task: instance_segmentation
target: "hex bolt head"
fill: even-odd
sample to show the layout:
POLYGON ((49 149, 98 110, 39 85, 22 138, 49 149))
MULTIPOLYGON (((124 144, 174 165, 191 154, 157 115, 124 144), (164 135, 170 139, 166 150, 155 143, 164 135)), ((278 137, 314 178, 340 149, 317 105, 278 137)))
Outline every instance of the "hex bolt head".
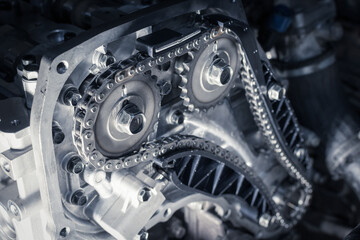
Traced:
POLYGON ((78 90, 74 87, 70 87, 72 88, 67 89, 63 96, 63 101, 66 105, 71 106, 76 106, 79 101, 80 101, 82 97, 78 90))
POLYGON ((174 111, 171 115, 171 119, 170 119, 172 124, 181 124, 183 123, 185 118, 183 112, 179 110, 174 111))
POLYGON ((144 230, 146 229, 142 229, 138 234, 135 239, 138 240, 148 240, 149 235, 147 231, 144 230))
POLYGON ((149 188, 145 187, 139 191, 139 193, 138 198, 140 202, 145 202, 149 201, 152 195, 151 190, 149 188))
POLYGON ((118 129, 120 131, 129 135, 134 135, 142 131, 143 128, 145 123, 146 119, 144 115, 136 105, 132 103, 128 103, 123 106, 119 112, 116 117, 116 125, 118 129))
POLYGON ((229 83, 232 77, 233 73, 231 66, 226 63, 222 58, 216 58, 211 64, 209 68, 207 79, 208 83, 212 85, 223 86, 229 83))
POLYGON ((66 170, 70 173, 76 174, 80 174, 84 170, 85 166, 82 160, 79 156, 74 156, 69 159, 69 160, 66 167, 67 168, 66 170))
POLYGON ((72 195, 70 200, 72 204, 80 206, 84 206, 87 202, 87 198, 84 194, 84 191, 82 190, 79 190, 75 191, 72 195))
POLYGON ((259 219, 259 223, 262 227, 267 228, 268 228, 271 222, 272 217, 268 214, 266 213, 262 215, 261 215, 259 219))
POLYGON ((28 54, 26 55, 24 55, 21 60, 21 62, 23 65, 24 66, 35 63, 36 61, 36 57, 34 55, 28 54))
POLYGON ((34 80, 38 78, 38 74, 39 66, 36 64, 32 63, 32 64, 25 65, 23 68, 23 77, 27 79, 28 80, 34 80))
POLYGON ((277 101, 281 100, 285 95, 286 93, 286 89, 281 86, 277 84, 272 84, 274 85, 271 85, 267 93, 270 100, 277 101))
POLYGON ((295 156, 300 159, 301 159, 305 156, 307 152, 305 148, 299 147, 297 147, 294 152, 295 156))
POLYGON ((160 90, 160 94, 164 96, 164 95, 168 95, 171 91, 172 89, 172 85, 170 81, 162 80, 161 80, 157 82, 157 84, 160 90))
POLYGON ((64 141, 65 135, 62 130, 60 126, 57 122, 53 122, 52 127, 52 131, 53 143, 55 144, 59 144, 64 141))

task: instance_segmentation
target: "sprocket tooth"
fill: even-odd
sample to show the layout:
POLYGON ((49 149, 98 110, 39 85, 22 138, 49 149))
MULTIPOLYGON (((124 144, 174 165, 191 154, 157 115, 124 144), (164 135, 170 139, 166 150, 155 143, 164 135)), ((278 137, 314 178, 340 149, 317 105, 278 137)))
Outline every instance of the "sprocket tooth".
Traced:
POLYGON ((195 53, 193 51, 189 51, 191 52, 188 52, 185 61, 184 59, 184 63, 189 63, 193 61, 195 57, 195 53))
MULTIPOLYGON (((189 111, 194 112, 192 111, 196 110, 194 104, 189 104, 188 107, 189 111)), ((198 110, 198 109, 197 108, 197 110, 198 110)))
POLYGON ((190 72, 190 65, 187 63, 183 63, 184 72, 183 70, 182 75, 185 71, 186 73, 190 72))
MULTIPOLYGON (((183 105, 190 109, 188 111, 203 111, 222 102, 230 93, 231 89, 235 86, 234 82, 237 80, 238 76, 237 76, 241 66, 241 61, 240 57, 237 53, 239 48, 240 43, 237 38, 228 34, 226 37, 220 35, 208 40, 207 44, 199 45, 198 49, 194 49, 190 51, 176 63, 176 71, 182 80, 179 86, 182 91, 179 97, 183 99, 183 105), (213 66, 215 60, 219 58, 217 51, 221 51, 224 51, 224 54, 231 56, 229 60, 225 60, 228 67, 232 66, 232 70, 235 74, 231 76, 231 81, 224 84, 210 82, 210 80, 202 77, 209 73, 203 71, 210 71, 210 66, 213 66), (207 95, 212 96, 213 87, 217 87, 221 90, 213 97, 206 97, 204 102, 199 96, 203 96, 207 95), (217 48, 214 53, 212 41, 220 42, 221 48, 217 48), (236 47, 231 47, 229 42, 235 43, 236 47), (201 66, 198 65, 199 62, 205 64, 201 66), (195 79, 201 82, 191 82, 195 79), (194 85, 196 89, 191 89, 194 85)), ((205 35, 209 35, 209 31, 203 34, 205 35)))
POLYGON ((186 76, 182 75, 181 76, 181 86, 184 87, 185 87, 185 86, 188 82, 188 78, 186 76))
POLYGON ((190 105, 190 98, 186 96, 184 96, 183 99, 183 105, 187 107, 191 106, 190 105))
POLYGON ((186 88, 182 88, 181 95, 180 93, 180 98, 184 99, 187 98, 188 98, 187 95, 187 89, 186 88))

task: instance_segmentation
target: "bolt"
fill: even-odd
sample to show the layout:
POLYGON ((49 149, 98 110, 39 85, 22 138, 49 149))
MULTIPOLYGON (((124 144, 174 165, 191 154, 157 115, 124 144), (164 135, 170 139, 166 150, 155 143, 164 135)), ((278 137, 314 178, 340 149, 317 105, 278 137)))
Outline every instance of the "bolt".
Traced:
POLYGON ((271 221, 271 216, 269 214, 265 213, 266 214, 261 215, 259 219, 259 223, 262 227, 267 228, 268 228, 271 221))
POLYGON ((72 204, 80 206, 84 206, 87 202, 87 198, 84 194, 84 191, 82 190, 79 190, 75 191, 72 195, 70 200, 72 204))
POLYGON ((114 58, 112 55, 108 54, 104 54, 100 53, 98 58, 95 64, 100 68, 105 68, 110 65, 116 62, 115 56, 114 58))
POLYGON ((23 65, 24 66, 35 63, 36 61, 36 57, 34 55, 28 54, 29 55, 24 55, 21 60, 21 61, 23 65))
POLYGON ((142 229, 138 234, 136 238, 134 239, 139 240, 147 240, 149 235, 147 231, 144 230, 146 229, 142 229))
POLYGON ((68 172, 75 174, 79 174, 84 170, 85 166, 82 160, 79 156, 72 156, 74 157, 70 158, 67 164, 66 168, 68 172))
POLYGON ((230 82, 232 75, 233 71, 231 67, 221 58, 216 58, 212 63, 209 69, 207 80, 208 80, 208 83, 212 85, 223 86, 230 82))
POLYGON ((286 89, 281 86, 277 84, 273 84, 269 89, 268 91, 268 95, 269 99, 274 101, 278 101, 284 97, 286 92, 286 89))
POLYGON ((28 80, 34 80, 38 78, 38 74, 39 66, 36 64, 32 64, 34 63, 27 65, 24 66, 23 71, 23 77, 27 79, 28 80))
POLYGON ((174 111, 171 115, 171 123, 174 124, 182 124, 184 121, 184 116, 182 111, 178 110, 174 111))
POLYGON ((71 106, 76 106, 79 101, 80 101, 82 97, 79 92, 75 87, 70 87, 69 90, 68 88, 64 94, 63 101, 66 105, 71 106))
POLYGON ((144 202, 146 202, 150 200, 151 196, 151 190, 149 188, 145 187, 144 188, 140 190, 139 195, 138 197, 139 201, 144 202))
POLYGON ((161 80, 157 82, 157 84, 160 89, 160 94, 163 95, 168 95, 171 91, 172 89, 172 85, 170 81, 165 80, 161 80))
POLYGON ((59 144, 64 140, 65 136, 60 126, 57 122, 54 121, 52 125, 52 129, 53 143, 55 144, 59 144))
POLYGON ((129 135, 134 135, 143 130, 144 124, 146 120, 144 115, 136 105, 131 103, 127 103, 127 104, 123 106, 116 117, 116 122, 118 130, 125 133, 129 135))
POLYGON ((294 152, 295 156, 300 159, 302 159, 306 154, 306 149, 299 147, 300 148, 296 148, 294 152))

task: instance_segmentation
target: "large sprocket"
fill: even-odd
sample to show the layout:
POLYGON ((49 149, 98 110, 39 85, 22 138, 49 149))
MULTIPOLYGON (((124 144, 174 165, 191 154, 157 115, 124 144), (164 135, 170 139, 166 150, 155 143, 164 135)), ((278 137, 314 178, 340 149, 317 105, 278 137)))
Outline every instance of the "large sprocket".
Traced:
POLYGON ((98 167, 102 167, 109 159, 119 159, 124 156, 138 150, 143 143, 150 140, 157 127, 157 123, 160 110, 161 96, 155 80, 153 80, 150 73, 145 73, 135 74, 134 70, 130 68, 126 71, 118 71, 114 65, 108 70, 99 74, 93 79, 84 92, 84 96, 75 109, 75 113, 74 140, 79 153, 87 162, 91 162, 98 167), (124 73, 130 73, 125 76, 119 76, 124 73), (128 131, 124 130, 124 126, 128 126, 128 131))

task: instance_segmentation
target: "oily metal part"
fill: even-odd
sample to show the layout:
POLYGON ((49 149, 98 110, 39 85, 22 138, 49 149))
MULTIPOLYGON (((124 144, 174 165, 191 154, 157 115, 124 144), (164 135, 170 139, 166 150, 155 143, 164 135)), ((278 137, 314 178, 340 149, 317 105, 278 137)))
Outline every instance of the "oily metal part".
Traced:
POLYGON ((178 70, 178 73, 182 80, 180 85, 181 91, 181 97, 186 105, 190 111, 198 110, 206 110, 218 103, 228 95, 230 90, 234 85, 234 81, 238 76, 238 72, 240 67, 239 50, 238 41, 226 32, 226 29, 221 28, 214 28, 209 35, 205 35, 204 38, 208 39, 206 45, 201 45, 199 49, 190 52, 186 59, 181 60, 181 66, 178 70), (222 63, 223 63, 221 67, 217 69, 214 69, 217 63, 222 63))
MULTIPOLYGON (((183 46, 179 46, 174 52, 160 55, 156 59, 146 58, 139 62, 135 65, 123 70, 118 71, 114 77, 110 81, 122 80, 127 77, 133 77, 137 73, 149 70, 156 64, 160 64, 170 60, 177 55, 182 55, 194 48, 200 47, 200 45, 210 40, 209 36, 214 38, 218 37, 219 32, 229 34, 238 39, 237 35, 232 31, 228 29, 223 29, 219 31, 219 27, 216 27, 216 36, 214 33, 214 29, 207 31, 200 36, 183 46)), ((89 155, 89 160, 95 167, 103 169, 106 171, 113 171, 118 169, 131 167, 136 165, 140 162, 147 161, 160 156, 170 149, 174 147, 173 143, 166 143, 172 145, 169 146, 165 143, 162 147, 158 146, 154 148, 149 145, 145 146, 136 154, 118 159, 113 159, 105 160, 96 150, 89 155)), ((301 217, 304 211, 303 209, 307 206, 310 198, 312 189, 310 184, 307 180, 305 175, 302 174, 302 170, 290 162, 285 154, 283 149, 280 148, 279 144, 275 143, 274 139, 271 139, 271 146, 282 165, 288 170, 290 174, 300 181, 305 187, 305 191, 307 194, 305 200, 300 203, 298 214, 294 220, 286 223, 279 210, 276 214, 278 219, 283 226, 287 228, 293 226, 301 217)), ((246 87, 250 82, 253 92, 257 93, 261 92, 255 78, 249 61, 242 46, 239 47, 242 60, 242 68, 240 69, 243 82, 246 87)), ((269 123, 271 119, 271 115, 263 114, 261 116, 267 119, 264 129, 271 129, 275 127, 269 123)), ((252 108, 253 112, 258 111, 264 113, 263 101, 262 102, 257 103, 258 108, 252 108)), ((100 102, 103 94, 104 95, 103 89, 94 93, 94 94, 100 102)), ((86 124, 86 121, 82 121, 82 124, 86 124)), ((249 87, 245 89, 249 92, 249 87)), ((250 101, 250 106, 254 103, 250 101)), ((256 96, 254 97, 257 99, 260 97, 256 96)), ((174 146, 178 146, 176 142, 174 146)))
POLYGON ((139 148, 142 143, 149 140, 155 130, 160 108, 161 98, 155 82, 149 74, 141 74, 134 76, 136 70, 130 69, 131 74, 121 77, 117 75, 118 67, 116 64, 92 79, 92 83, 85 91, 82 101, 78 103, 75 113, 74 122, 75 122, 73 134, 75 146, 76 146, 80 155, 88 161, 95 158, 99 160, 97 164, 103 166, 107 158, 116 158, 127 154, 139 148), (142 113, 144 120, 140 131, 134 134, 124 132, 117 128, 119 113, 127 101, 136 104, 142 113))
MULTIPOLYGON (((133 138, 136 140, 130 142, 130 146, 136 145, 124 152, 121 151, 106 155, 96 148, 95 132, 92 129, 94 125, 97 126, 97 117, 100 110, 101 112, 101 104, 106 103, 106 99, 115 91, 125 84, 130 85, 139 78, 143 80, 145 84, 150 84, 149 82, 153 81, 149 74, 153 68, 173 60, 177 57, 182 56, 206 43, 211 39, 216 39, 225 31, 218 31, 219 27, 216 27, 216 36, 213 30, 209 30, 203 31, 201 35, 196 35, 187 42, 168 52, 162 53, 154 58, 138 55, 134 56, 122 62, 132 63, 124 67, 121 63, 112 65, 109 69, 95 77, 92 82, 99 78, 100 85, 92 84, 85 90, 85 94, 79 103, 74 117, 75 123, 73 134, 73 139, 79 153, 86 161, 91 163, 94 167, 108 171, 112 171, 137 165, 139 160, 134 161, 139 156, 126 156, 126 154, 138 149, 142 143, 147 141, 146 136, 150 135, 150 130, 144 134, 143 139, 133 138)), ((158 100, 154 103, 157 108, 153 108, 156 112, 147 120, 152 122, 150 129, 153 131, 156 126, 155 121, 157 120, 160 107, 159 93, 154 92, 153 95, 158 96, 153 100, 158 100)), ((99 118, 109 117, 106 115, 99 118)), ((135 136, 130 136, 130 140, 135 136)), ((108 144, 113 144, 109 140, 108 144)), ((118 147, 113 146, 114 150, 118 147)), ((156 91, 154 86, 152 90, 156 91)))
POLYGON ((60 173, 54 170, 57 162, 53 142, 48 140, 51 135, 51 120, 53 117, 57 99, 64 85, 71 75, 93 52, 97 48, 102 45, 106 45, 134 32, 138 31, 146 27, 167 21, 172 18, 185 14, 207 9, 212 10, 223 9, 227 9, 225 12, 236 19, 243 19, 245 22, 245 15, 239 1, 234 2, 204 1, 183 1, 171 0, 158 5, 156 9, 152 8, 148 8, 111 23, 85 33, 77 39, 73 41, 69 41, 60 48, 47 52, 42 59, 39 71, 39 76, 33 102, 31 114, 31 136, 34 150, 36 169, 38 174, 39 186, 43 207, 46 217, 43 221, 48 227, 38 234, 45 235, 49 235, 50 238, 57 238, 60 232, 72 224, 64 215, 62 211, 61 191, 61 180, 59 180, 60 173), (56 70, 58 66, 65 66, 65 68, 58 68, 65 70, 60 72, 56 70))
MULTIPOLYGON (((259 58, 257 50, 250 52, 252 47, 256 50, 256 43, 253 42, 248 26, 244 25, 237 25, 234 30, 239 36, 243 44, 249 44, 247 50, 241 46, 242 64, 241 73, 241 77, 252 112, 256 120, 257 125, 261 130, 269 145, 274 152, 279 162, 286 168, 290 175, 299 181, 303 187, 306 194, 305 199, 302 204, 304 209, 308 206, 312 195, 312 186, 304 169, 300 167, 298 161, 295 156, 291 154, 282 140, 283 137, 277 128, 276 124, 276 120, 272 117, 270 108, 268 105, 266 86, 261 87, 258 79, 263 78, 262 73, 253 70, 253 65, 257 65, 261 68, 261 62, 259 58), (265 88, 265 95, 263 90, 265 88)), ((305 211, 301 210, 297 216, 289 223, 286 223, 282 218, 281 223, 286 227, 291 227, 298 222, 305 211)))

